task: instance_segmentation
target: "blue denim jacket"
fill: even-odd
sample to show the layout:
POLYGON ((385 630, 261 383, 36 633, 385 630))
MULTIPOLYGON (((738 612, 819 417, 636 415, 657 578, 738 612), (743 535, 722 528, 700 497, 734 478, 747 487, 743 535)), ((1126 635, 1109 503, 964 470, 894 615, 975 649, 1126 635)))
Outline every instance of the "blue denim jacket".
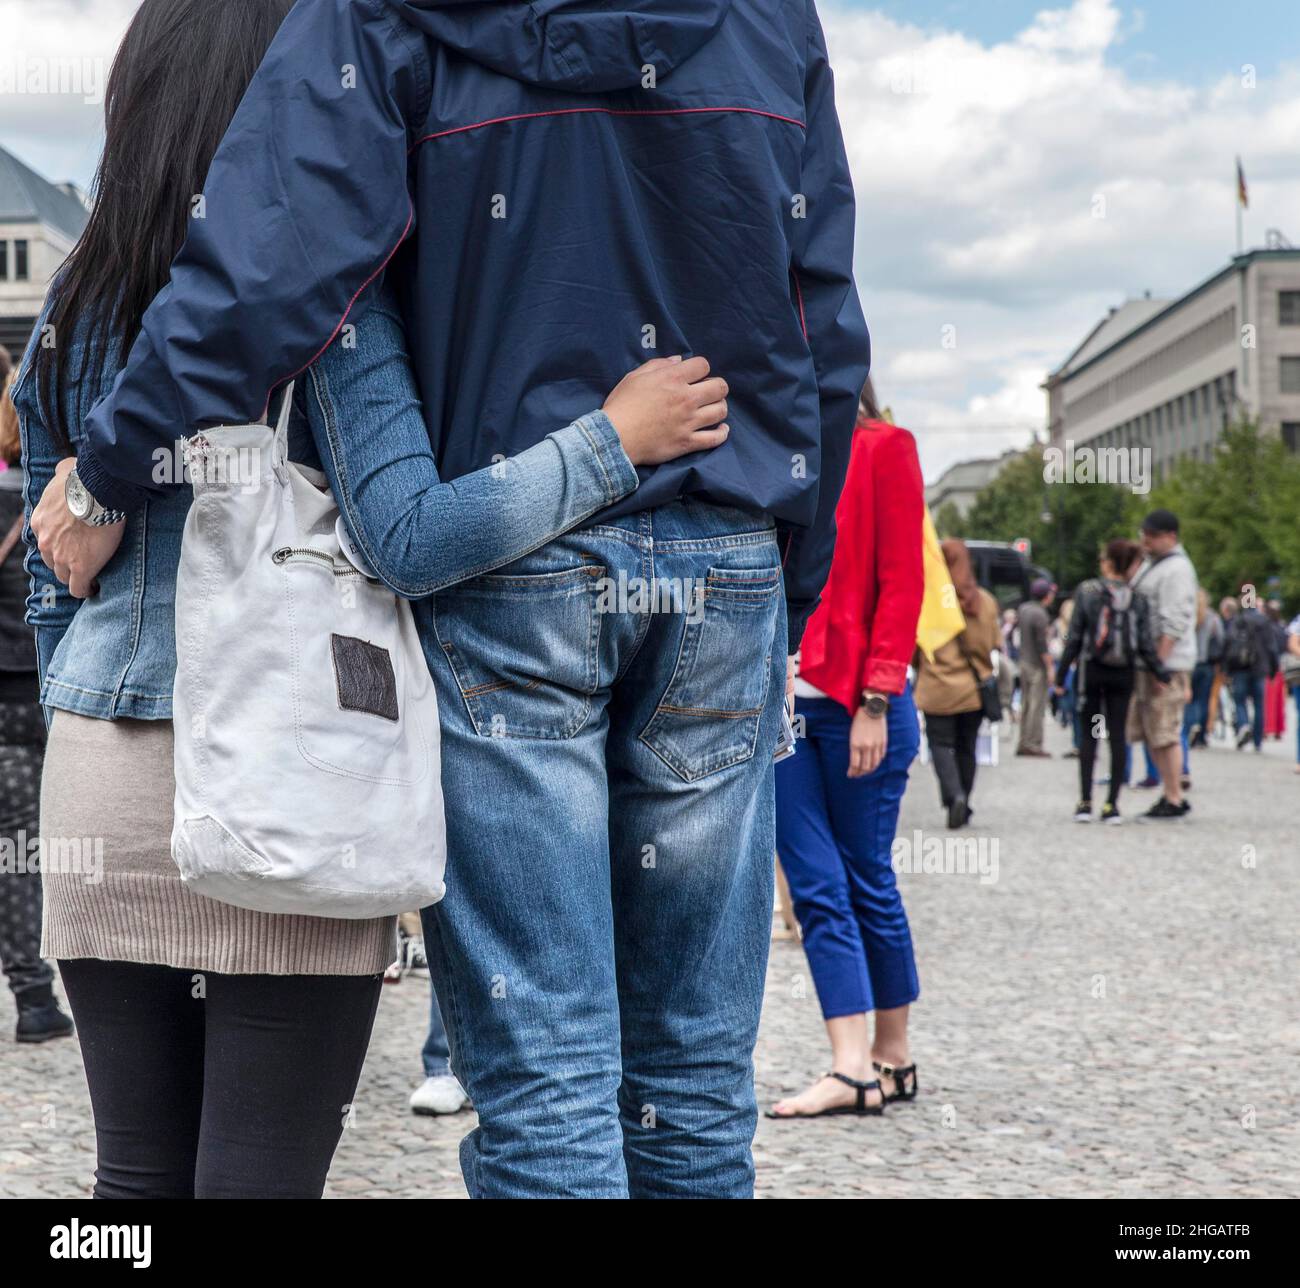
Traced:
MULTIPOLYGON (((414 599, 517 559, 635 490, 638 478, 609 419, 597 410, 518 455, 445 485, 438 478, 397 307, 386 291, 357 328, 328 349, 297 386, 291 454, 296 460, 323 465, 355 539, 379 576, 399 594, 414 599)), ((32 587, 26 619, 35 627, 44 705, 96 718, 170 719, 175 668, 175 587, 182 536, 192 494, 187 486, 155 497, 128 518, 121 548, 99 575, 99 594, 85 602, 74 600, 41 560, 28 527, 23 528, 32 587)), ((61 453, 44 421, 30 369, 45 318, 41 318, 14 389, 27 471, 26 506, 28 516, 55 472, 61 453)), ((104 368, 70 388, 64 414, 76 450, 89 409, 110 389, 119 367, 119 355, 111 347, 104 368)), ((72 370, 78 372, 87 336, 64 340, 72 370)))

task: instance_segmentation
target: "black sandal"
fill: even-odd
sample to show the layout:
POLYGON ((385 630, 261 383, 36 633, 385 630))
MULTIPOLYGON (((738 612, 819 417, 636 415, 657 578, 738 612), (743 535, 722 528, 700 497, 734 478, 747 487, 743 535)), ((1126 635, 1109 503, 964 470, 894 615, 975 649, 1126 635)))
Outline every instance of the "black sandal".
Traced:
POLYGON ((896 1090, 883 1098, 888 1102, 914 1100, 918 1092, 917 1072, 915 1063, 904 1066, 896 1066, 873 1061, 873 1069, 880 1077, 893 1079, 896 1090), (911 1081, 909 1090, 908 1083, 909 1077, 911 1081))
POLYGON ((790 1119, 808 1119, 826 1116, 881 1116, 884 1111, 884 1096, 879 1104, 869 1106, 866 1101, 867 1093, 873 1090, 882 1090, 879 1080, 861 1081, 832 1070, 823 1075, 823 1079, 829 1077, 855 1089, 857 1094, 853 1105, 835 1106, 813 1113, 778 1113, 773 1110, 766 1111, 766 1118, 781 1120, 790 1119))

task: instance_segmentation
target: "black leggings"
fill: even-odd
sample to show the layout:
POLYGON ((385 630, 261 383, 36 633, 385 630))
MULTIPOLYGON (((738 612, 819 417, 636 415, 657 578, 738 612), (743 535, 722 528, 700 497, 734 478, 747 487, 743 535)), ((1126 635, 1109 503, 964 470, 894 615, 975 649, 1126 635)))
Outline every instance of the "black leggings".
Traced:
POLYGON ((207 974, 157 965, 78 959, 58 962, 78 1031, 91 1098, 97 1141, 95 1198, 319 1198, 357 1086, 381 991, 380 976, 288 976, 207 974))
POLYGON ((1079 758, 1081 801, 1091 801, 1097 747, 1102 731, 1100 717, 1104 717, 1104 728, 1109 741, 1110 761, 1109 803, 1116 806, 1125 775, 1127 750, 1125 730, 1134 681, 1134 671, 1091 664, 1085 671, 1081 716, 1083 724, 1079 758))
POLYGON ((951 715, 926 715, 926 731, 934 766, 939 782, 942 803, 945 807, 949 805, 957 789, 969 801, 973 793, 977 766, 977 740, 983 719, 983 711, 978 710, 951 715))

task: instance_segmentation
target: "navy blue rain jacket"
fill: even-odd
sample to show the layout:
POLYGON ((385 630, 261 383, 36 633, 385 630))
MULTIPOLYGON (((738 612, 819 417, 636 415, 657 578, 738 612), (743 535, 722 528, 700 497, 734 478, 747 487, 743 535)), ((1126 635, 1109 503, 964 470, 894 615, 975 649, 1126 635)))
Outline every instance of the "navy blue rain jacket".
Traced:
POLYGON ((691 496, 772 516, 784 533, 792 651, 827 576, 858 397, 869 367, 869 341, 852 278, 854 203, 821 26, 812 0, 540 0, 300 0, 272 44, 211 167, 201 211, 112 391, 90 416, 78 473, 101 503, 130 511, 149 498, 154 450, 202 426, 259 418, 275 388, 310 365, 363 312, 384 273, 400 297, 438 469, 449 480, 516 453, 598 405, 623 373, 650 357, 702 353, 730 384, 730 441, 716 450, 641 470, 641 487, 607 517, 691 496))

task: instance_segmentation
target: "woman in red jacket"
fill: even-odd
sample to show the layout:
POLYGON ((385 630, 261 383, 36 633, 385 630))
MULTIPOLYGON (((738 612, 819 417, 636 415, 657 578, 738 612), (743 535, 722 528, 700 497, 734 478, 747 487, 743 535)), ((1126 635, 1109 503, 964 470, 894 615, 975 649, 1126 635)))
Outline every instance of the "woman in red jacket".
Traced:
POLYGON ((923 595, 923 483, 914 439, 907 431, 882 422, 867 383, 844 489, 837 510, 837 544, 827 586, 803 638, 796 689, 796 727, 803 726, 797 754, 776 766, 777 842, 833 1050, 831 1071, 798 1096, 777 1102, 769 1117, 794 1118, 840 1114, 880 1114, 886 1101, 912 1099, 918 1086, 907 1037, 908 1007, 920 994, 909 927, 891 863, 891 848, 911 764, 919 748, 918 722, 908 675, 923 595), (868 1027, 868 1012, 875 1015, 874 1038, 868 1027))

